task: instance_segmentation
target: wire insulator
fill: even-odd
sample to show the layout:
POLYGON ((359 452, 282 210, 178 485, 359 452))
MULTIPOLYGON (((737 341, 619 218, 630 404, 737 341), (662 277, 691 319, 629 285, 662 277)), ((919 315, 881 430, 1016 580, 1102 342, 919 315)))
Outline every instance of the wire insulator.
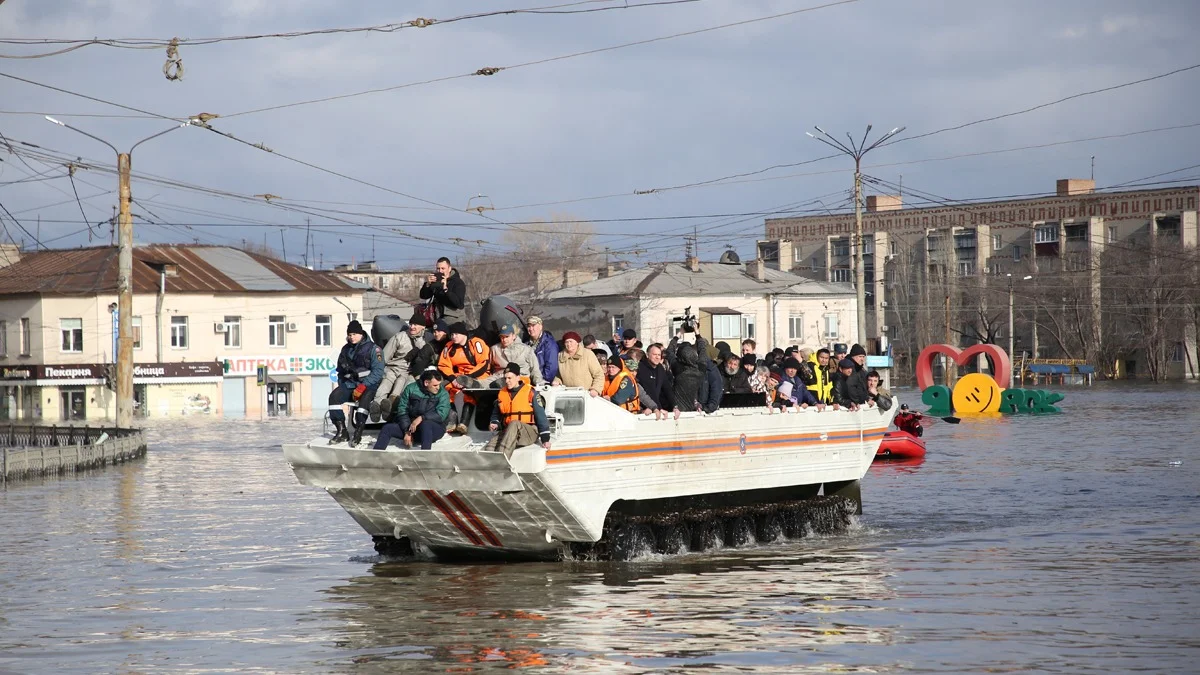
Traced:
POLYGON ((178 81, 183 78, 184 70, 183 63, 178 53, 179 38, 175 37, 171 41, 167 47, 166 51, 167 59, 163 67, 163 73, 166 79, 170 81, 178 81))
POLYGON ((504 69, 500 67, 484 67, 476 71, 476 75, 486 76, 490 76, 499 72, 504 69))

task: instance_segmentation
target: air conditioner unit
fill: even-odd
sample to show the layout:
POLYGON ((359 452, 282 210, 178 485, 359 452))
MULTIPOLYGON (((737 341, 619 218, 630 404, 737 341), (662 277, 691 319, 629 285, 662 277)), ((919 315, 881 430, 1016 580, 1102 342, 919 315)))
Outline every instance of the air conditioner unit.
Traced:
POLYGON ((886 259, 887 261, 891 261, 895 259, 896 258, 896 254, 892 254, 890 253, 886 255, 886 259))
POLYGON ((885 333, 889 332, 890 327, 887 325, 883 325, 881 328, 881 332, 885 333))
POLYGON ((299 328, 298 324, 294 322, 288 322, 286 325, 286 332, 298 332, 299 328))
POLYGON ((214 324, 214 332, 219 334, 222 333, 228 333, 230 329, 229 324, 222 322, 218 322, 214 324))

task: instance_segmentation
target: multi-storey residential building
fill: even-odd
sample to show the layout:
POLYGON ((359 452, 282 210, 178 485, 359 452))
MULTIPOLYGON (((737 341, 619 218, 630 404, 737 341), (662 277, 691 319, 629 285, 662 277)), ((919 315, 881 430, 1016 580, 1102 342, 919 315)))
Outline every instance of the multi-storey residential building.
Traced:
MULTIPOLYGON (((134 248, 133 270, 134 394, 137 414, 159 416, 201 413, 257 416, 265 404, 271 414, 323 414, 332 385, 330 376, 348 319, 361 313, 363 289, 341 279, 253 253, 225 247, 158 245, 134 248), (268 380, 262 387, 257 382, 258 366, 267 366, 268 380)), ((114 246, 26 253, 0 271, 0 418, 66 420, 112 418, 115 414, 115 396, 110 386, 117 325, 117 250, 114 246)))
MULTIPOLYGON (((1166 307, 1168 291, 1138 290, 1151 274, 1177 281, 1195 277, 1199 186, 1096 193, 1092 180, 1058 180, 1054 196, 999 201, 951 202, 926 196, 935 206, 904 209, 900 195, 868 196, 863 220, 864 268, 867 286, 868 334, 891 342, 901 357, 933 341, 994 341, 1006 347, 1010 283, 1015 306, 1014 356, 1087 359, 1109 376, 1139 376, 1155 371, 1168 378, 1197 377, 1196 326, 1181 316, 1135 317, 1139 296, 1149 303, 1160 294, 1166 307), (1160 333, 1149 343, 1139 334, 1142 320, 1160 333), (1161 347, 1161 360, 1152 353, 1161 347)), ((853 282, 854 214, 766 219, 764 240, 758 242, 759 255, 773 267, 824 281, 853 282)), ((1173 306, 1190 301, 1185 297, 1169 301, 1173 306)))

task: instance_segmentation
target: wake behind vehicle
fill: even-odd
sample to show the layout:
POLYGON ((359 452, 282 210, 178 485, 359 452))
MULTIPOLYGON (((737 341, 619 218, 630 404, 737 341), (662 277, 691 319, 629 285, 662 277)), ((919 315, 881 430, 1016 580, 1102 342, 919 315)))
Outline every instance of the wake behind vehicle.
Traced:
POLYGON ((538 390, 552 425, 551 450, 535 445, 517 448, 511 456, 481 450, 491 434, 485 429, 497 390, 472 390, 479 406, 469 435, 442 438, 429 450, 394 447, 373 451, 369 431, 361 446, 329 445, 326 437, 283 446, 284 455, 302 484, 324 488, 375 540, 378 551, 404 553, 416 547, 444 557, 551 559, 572 556, 625 559, 647 548, 675 552, 835 529, 861 510, 859 482, 868 469, 896 410, 821 411, 771 412, 758 399, 753 407, 724 407, 713 414, 685 413, 677 420, 634 415, 581 389, 549 387, 538 390))

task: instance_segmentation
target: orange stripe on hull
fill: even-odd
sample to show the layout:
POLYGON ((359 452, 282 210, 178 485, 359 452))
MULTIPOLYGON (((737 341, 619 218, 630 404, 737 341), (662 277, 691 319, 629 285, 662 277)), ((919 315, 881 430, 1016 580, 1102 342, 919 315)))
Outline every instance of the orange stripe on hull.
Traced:
MULTIPOLYGON (((701 439, 689 441, 671 441, 641 444, 581 448, 552 451, 547 455, 548 463, 556 464, 593 461, 621 458, 641 458, 692 455, 728 451, 742 452, 740 437, 725 439, 701 439)), ((860 440, 860 431, 844 431, 830 434, 822 441, 820 434, 786 435, 746 439, 746 449, 756 450, 786 447, 800 447, 831 443, 842 443, 860 440)), ((862 430, 861 439, 882 438, 887 427, 862 430)))

